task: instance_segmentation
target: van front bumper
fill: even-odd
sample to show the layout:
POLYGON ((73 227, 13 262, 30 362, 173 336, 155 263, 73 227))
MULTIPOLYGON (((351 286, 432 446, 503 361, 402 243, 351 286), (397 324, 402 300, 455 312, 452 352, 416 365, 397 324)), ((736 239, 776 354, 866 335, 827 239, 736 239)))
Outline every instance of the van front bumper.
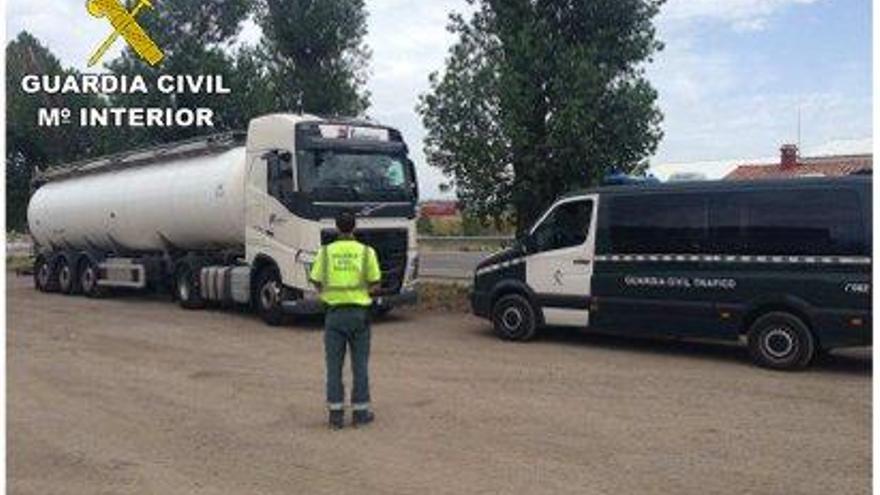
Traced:
POLYGON ((490 294, 485 292, 472 290, 470 294, 470 300, 472 312, 476 316, 484 318, 489 318, 491 311, 491 301, 490 294))
MULTIPOLYGON (((413 287, 411 288, 404 288, 398 293, 379 295, 373 297, 373 308, 387 309, 401 306, 418 304, 418 291, 413 287)), ((317 294, 312 293, 301 299, 288 301, 284 301, 282 304, 283 311, 288 314, 303 315, 318 314, 323 313, 325 309, 323 303, 317 296, 317 294)))

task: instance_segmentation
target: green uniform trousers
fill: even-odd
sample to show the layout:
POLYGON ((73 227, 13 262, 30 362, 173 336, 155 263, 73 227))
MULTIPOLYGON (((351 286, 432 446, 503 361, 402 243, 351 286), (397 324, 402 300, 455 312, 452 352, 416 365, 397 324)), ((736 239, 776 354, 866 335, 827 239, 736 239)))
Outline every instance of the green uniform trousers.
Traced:
POLYGON ((353 410, 368 410, 370 405, 368 366, 370 350, 370 307, 345 306, 343 307, 328 307, 325 320, 326 396, 329 410, 342 410, 344 406, 344 387, 342 377, 342 372, 347 348, 351 349, 351 366, 353 378, 353 385, 351 400, 353 410))

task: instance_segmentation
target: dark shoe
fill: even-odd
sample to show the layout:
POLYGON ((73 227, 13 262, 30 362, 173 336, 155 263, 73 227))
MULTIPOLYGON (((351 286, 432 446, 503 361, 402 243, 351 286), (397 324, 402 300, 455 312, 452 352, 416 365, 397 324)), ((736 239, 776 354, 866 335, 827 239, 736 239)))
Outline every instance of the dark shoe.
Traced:
POLYGON ((341 430, 344 426, 344 411, 338 410, 340 411, 329 411, 329 416, 328 423, 331 430, 341 430))
POLYGON ((357 427, 366 425, 374 421, 375 415, 371 411, 368 410, 364 411, 353 411, 353 426, 357 427))

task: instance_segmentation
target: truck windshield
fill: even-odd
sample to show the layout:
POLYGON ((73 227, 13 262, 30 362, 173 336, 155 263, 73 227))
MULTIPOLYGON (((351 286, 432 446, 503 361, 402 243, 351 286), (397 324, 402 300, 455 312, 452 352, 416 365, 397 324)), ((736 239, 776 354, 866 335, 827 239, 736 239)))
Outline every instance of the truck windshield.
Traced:
POLYGON ((403 155, 393 155, 378 153, 367 153, 337 152, 330 150, 306 150, 297 152, 298 185, 299 192, 307 194, 313 201, 409 201, 413 199, 412 179, 409 175, 406 159, 403 155))

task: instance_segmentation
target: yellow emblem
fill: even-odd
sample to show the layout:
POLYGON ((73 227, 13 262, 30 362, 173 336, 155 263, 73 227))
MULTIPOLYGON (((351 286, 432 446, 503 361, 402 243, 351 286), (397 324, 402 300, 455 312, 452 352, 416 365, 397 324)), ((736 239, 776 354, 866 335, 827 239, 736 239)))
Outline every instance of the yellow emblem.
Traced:
POLYGON ((88 66, 92 66, 96 64, 120 35, 126 41, 139 56, 151 65, 155 65, 161 61, 164 56, 162 51, 136 21, 136 17, 144 7, 153 8, 149 0, 140 0, 130 13, 119 0, 87 0, 86 7, 89 13, 95 17, 108 17, 114 31, 99 46, 89 60, 88 66))

